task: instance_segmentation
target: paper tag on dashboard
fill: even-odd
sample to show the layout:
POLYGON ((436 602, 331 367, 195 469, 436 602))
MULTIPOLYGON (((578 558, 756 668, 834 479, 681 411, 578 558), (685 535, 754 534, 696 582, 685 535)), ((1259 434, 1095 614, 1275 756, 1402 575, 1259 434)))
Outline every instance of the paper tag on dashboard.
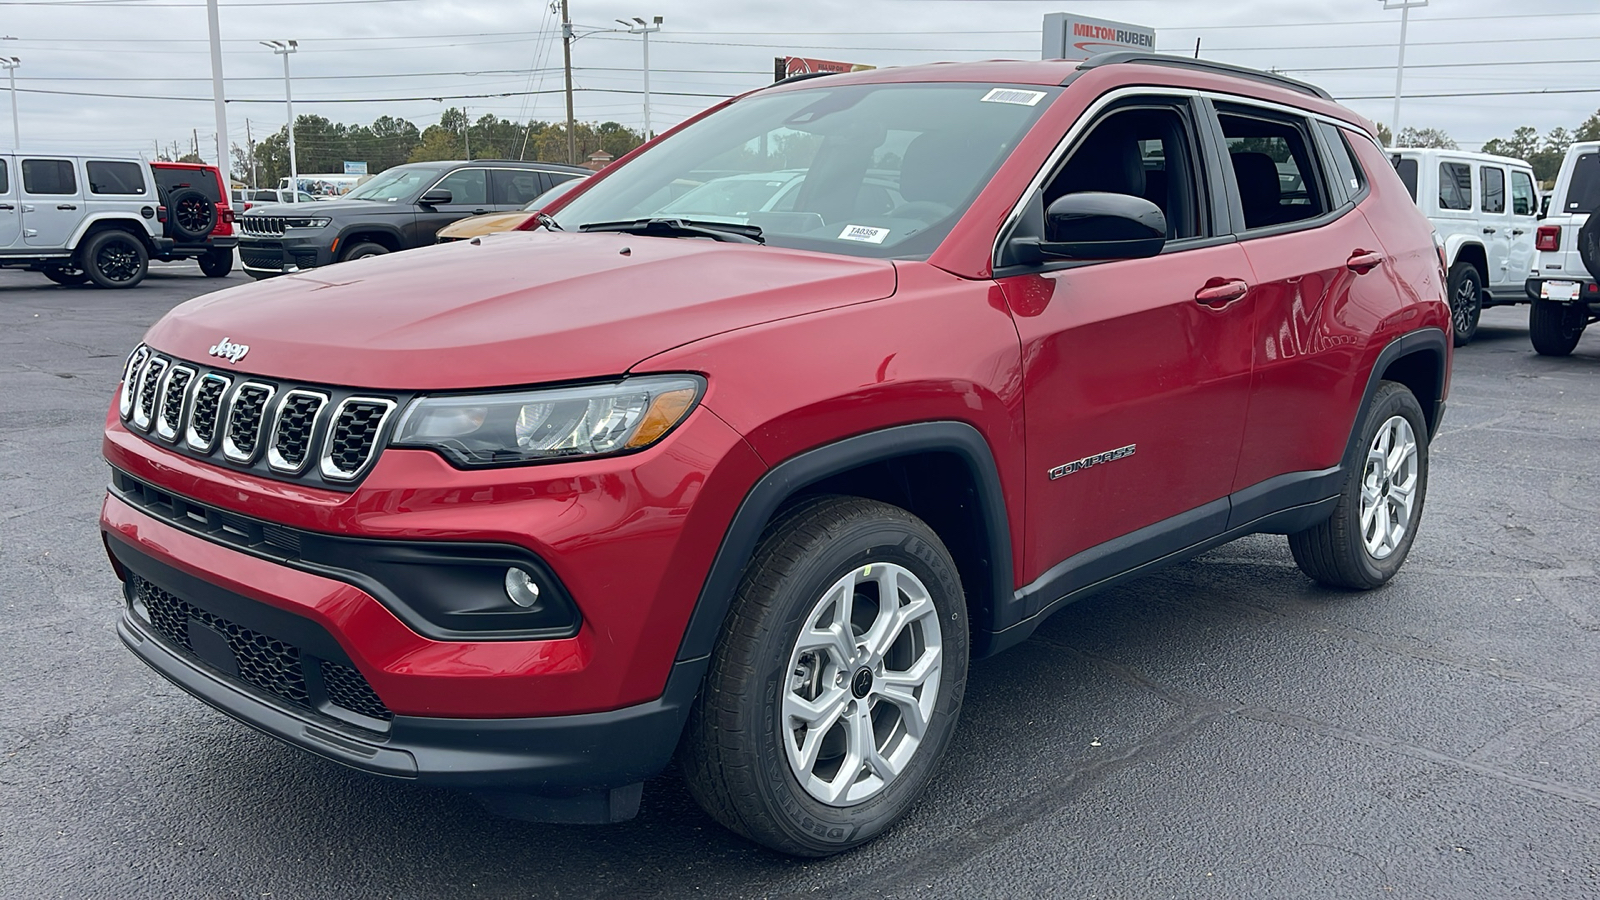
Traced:
POLYGON ((839 235, 837 239, 882 244, 890 232, 890 229, 876 227, 853 225, 847 225, 839 235))
POLYGON ((994 88, 979 100, 983 102, 992 102, 1031 106, 1036 105, 1047 96, 1046 92, 1009 88, 994 88))

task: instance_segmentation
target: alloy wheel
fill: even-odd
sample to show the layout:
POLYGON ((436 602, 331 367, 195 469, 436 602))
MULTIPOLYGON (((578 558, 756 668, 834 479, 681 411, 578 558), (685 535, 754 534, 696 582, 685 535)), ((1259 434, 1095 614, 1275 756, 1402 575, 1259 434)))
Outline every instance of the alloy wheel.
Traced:
POLYGON ((1457 334, 1465 334, 1475 329, 1476 309, 1481 300, 1481 291, 1475 279, 1468 277, 1461 279, 1455 293, 1454 301, 1451 305, 1452 324, 1457 334))
POLYGON ((927 587, 911 571, 898 565, 877 563, 851 570, 826 591, 806 617, 792 651, 781 706, 781 736, 793 775, 809 795, 833 807, 860 804, 881 792, 906 769, 926 735, 939 694, 943 651, 939 617, 927 587))
POLYGON ((1377 431, 1367 454, 1360 496, 1360 523, 1362 540, 1373 559, 1380 560, 1387 558, 1399 547, 1410 528, 1419 476, 1417 440, 1411 425, 1403 416, 1395 415, 1390 417, 1377 431))
POLYGON ((139 270, 139 260, 137 252, 128 243, 121 241, 112 241, 102 246, 96 256, 97 267, 106 278, 118 282, 130 281, 137 277, 139 270))
POLYGON ((206 202, 199 199, 189 199, 180 202, 174 210, 173 214, 176 221, 182 229, 191 234, 198 234, 207 231, 210 224, 210 212, 206 207, 206 202))

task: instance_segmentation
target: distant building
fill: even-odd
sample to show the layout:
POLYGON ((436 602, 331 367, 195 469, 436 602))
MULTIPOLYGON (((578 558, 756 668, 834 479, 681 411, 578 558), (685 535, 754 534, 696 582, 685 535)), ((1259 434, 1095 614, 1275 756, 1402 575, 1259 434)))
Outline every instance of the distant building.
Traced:
POLYGON ((599 171, 603 169, 613 161, 615 157, 613 155, 601 150, 589 155, 583 166, 595 171, 599 171))

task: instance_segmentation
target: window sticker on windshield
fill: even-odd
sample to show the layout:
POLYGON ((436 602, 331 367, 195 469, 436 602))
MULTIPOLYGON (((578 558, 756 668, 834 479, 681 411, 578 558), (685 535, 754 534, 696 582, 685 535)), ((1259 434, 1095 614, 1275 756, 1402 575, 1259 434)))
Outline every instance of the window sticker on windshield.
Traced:
POLYGON ((890 233, 890 229, 877 227, 854 225, 847 225, 839 235, 837 239, 881 244, 890 233))
POLYGON ((993 102, 1029 106, 1034 106, 1047 96, 1046 92, 1016 89, 994 88, 980 100, 984 102, 993 102))

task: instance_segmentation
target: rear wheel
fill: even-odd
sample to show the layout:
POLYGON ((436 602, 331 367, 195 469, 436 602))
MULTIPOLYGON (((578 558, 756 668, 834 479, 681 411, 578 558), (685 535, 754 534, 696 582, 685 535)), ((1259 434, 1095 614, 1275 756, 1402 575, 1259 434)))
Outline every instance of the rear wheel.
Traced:
POLYGON ((1579 343, 1587 323, 1587 312, 1580 304, 1566 304, 1535 298, 1531 303, 1529 329, 1532 345, 1538 354, 1557 357, 1570 355, 1579 343))
POLYGON ((141 240, 128 232, 119 230, 106 230, 92 236, 80 252, 82 268, 96 285, 106 288, 130 288, 140 283, 148 272, 148 255, 141 240))
POLYGON ((914 803, 937 768, 959 716, 968 663, 968 635, 965 604, 955 565, 939 538, 923 522, 900 508, 859 498, 823 497, 803 502, 769 526, 744 578, 679 752, 691 792, 705 810, 728 828, 778 851, 801 856, 827 856, 871 840, 898 820, 914 803))
POLYGON ((1304 573, 1326 586, 1365 591, 1382 585, 1400 569, 1415 538, 1425 499, 1428 469, 1428 434, 1421 407, 1410 391, 1400 383, 1383 381, 1366 413, 1353 458, 1345 460, 1346 480, 1331 518, 1288 539, 1295 560, 1304 573))
POLYGON ((371 242, 359 242, 349 247, 341 257, 341 261, 349 261, 383 255, 390 252, 387 248, 379 244, 371 242))
POLYGON ((212 249, 199 257, 197 261, 204 275, 211 278, 220 278, 225 277, 231 272, 233 265, 233 249, 212 249))
POLYGON ((84 284, 89 281, 89 274, 79 269, 69 266, 44 268, 41 273, 50 280, 58 284, 72 286, 84 284))
POLYGON ((1475 335, 1482 310, 1482 278, 1477 269, 1471 263, 1462 261, 1452 266, 1448 275, 1448 293, 1454 333, 1454 345, 1458 347, 1469 343, 1475 335))

